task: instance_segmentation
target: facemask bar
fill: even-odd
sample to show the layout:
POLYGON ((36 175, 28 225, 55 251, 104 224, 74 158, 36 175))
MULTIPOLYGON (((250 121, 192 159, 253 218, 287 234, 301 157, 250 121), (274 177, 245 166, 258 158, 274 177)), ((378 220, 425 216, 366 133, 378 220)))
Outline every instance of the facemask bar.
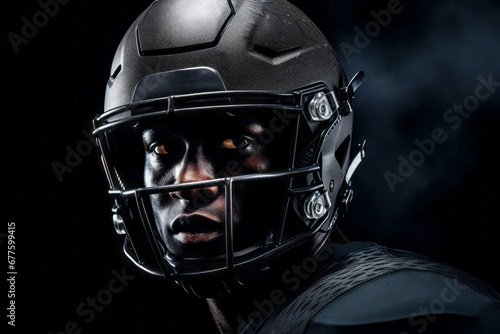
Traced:
POLYGON ((275 93, 264 91, 222 91, 216 92, 191 94, 179 96, 173 96, 132 103, 128 105, 110 110, 101 115, 98 115, 94 120, 94 129, 93 134, 96 135, 120 126, 171 113, 200 111, 217 109, 221 111, 235 109, 236 106, 239 110, 262 108, 272 109, 273 108, 286 109, 294 111, 302 111, 302 95, 300 92, 288 93, 275 93))

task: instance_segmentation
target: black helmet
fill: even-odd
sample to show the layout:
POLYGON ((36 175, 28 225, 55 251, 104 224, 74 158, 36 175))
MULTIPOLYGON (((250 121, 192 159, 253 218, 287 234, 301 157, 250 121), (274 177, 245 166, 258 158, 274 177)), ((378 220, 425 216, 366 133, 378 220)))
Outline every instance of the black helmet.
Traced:
POLYGON ((188 291, 200 295, 212 295, 214 290, 202 282, 220 282, 226 293, 250 280, 253 274, 269 269, 274 261, 319 233, 326 237, 351 200, 350 177, 363 155, 363 150, 349 167, 349 156, 352 128, 352 102, 354 91, 365 78, 360 72, 348 83, 341 65, 327 40, 308 17, 287 1, 225 0, 160 0, 152 3, 132 25, 121 42, 114 58, 107 87, 104 113, 95 116, 93 133, 102 153, 102 162, 110 187, 109 194, 114 198, 113 219, 117 233, 125 235, 124 250, 126 255, 143 270, 156 275, 171 277, 188 291), (144 181, 145 152, 140 139, 144 130, 162 124, 174 124, 178 118, 216 122, 221 114, 233 116, 266 115, 275 122, 265 129, 268 141, 273 140, 284 127, 274 125, 278 119, 287 125, 287 140, 276 141, 286 156, 279 168, 261 173, 230 173, 202 181, 153 184, 144 181), (176 192, 216 187, 224 194, 223 246, 222 253, 193 257, 179 257, 172 253, 157 227, 154 202, 160 197, 176 192), (259 183, 261 187, 282 188, 266 205, 280 212, 267 225, 265 236, 250 245, 238 246, 233 224, 234 194, 240 184, 259 183))

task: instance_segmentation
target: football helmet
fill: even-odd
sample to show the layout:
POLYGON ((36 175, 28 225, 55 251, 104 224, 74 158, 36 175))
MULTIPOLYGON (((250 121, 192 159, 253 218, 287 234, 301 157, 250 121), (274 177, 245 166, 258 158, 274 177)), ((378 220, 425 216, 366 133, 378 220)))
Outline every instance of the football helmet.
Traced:
MULTIPOLYGON (((317 234, 328 235, 338 218, 344 214, 352 197, 350 181, 353 172, 364 155, 364 146, 349 165, 353 116, 352 102, 355 90, 365 79, 361 71, 349 83, 329 42, 309 18, 286 0, 160 0, 152 3, 131 26, 120 43, 113 61, 106 92, 104 113, 95 116, 93 134, 100 149, 102 165, 110 187, 109 193, 114 200, 113 221, 117 233, 124 236, 124 252, 135 264, 148 273, 172 278, 189 292, 201 297, 230 292, 270 269, 276 261, 317 234), (218 122, 221 116, 245 117, 266 114, 271 121, 266 129, 268 142, 279 136, 287 136, 285 140, 277 141, 284 156, 278 168, 260 173, 226 173, 207 180, 151 185, 144 181, 145 158, 141 138, 144 130, 162 124, 175 125, 175 120, 182 116, 194 122, 198 120, 218 122), (215 186, 224 196, 223 251, 209 256, 181 257, 172 253, 158 229, 155 199, 177 192, 204 189, 215 186), (254 184, 280 190, 265 206, 279 215, 269 214, 265 236, 251 245, 238 245, 234 230, 234 199, 240 185, 254 184), (282 132, 282 126, 273 126, 278 119, 289 126, 282 132)), ((265 210, 254 206, 254 211, 265 210)))

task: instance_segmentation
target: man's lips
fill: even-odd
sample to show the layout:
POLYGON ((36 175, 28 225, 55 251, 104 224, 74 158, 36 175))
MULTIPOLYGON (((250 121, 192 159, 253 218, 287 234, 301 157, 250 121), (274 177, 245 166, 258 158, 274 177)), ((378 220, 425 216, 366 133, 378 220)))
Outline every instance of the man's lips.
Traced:
POLYGON ((172 224, 171 231, 174 239, 185 245, 205 243, 213 240, 222 235, 222 224, 216 220, 218 218, 197 214, 185 216, 184 215, 176 218, 172 224))

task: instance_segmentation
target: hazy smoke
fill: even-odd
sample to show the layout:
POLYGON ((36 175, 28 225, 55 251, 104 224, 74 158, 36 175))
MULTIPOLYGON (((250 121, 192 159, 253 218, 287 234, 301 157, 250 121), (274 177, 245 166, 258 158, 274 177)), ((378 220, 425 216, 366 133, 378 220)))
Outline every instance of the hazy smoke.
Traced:
MULTIPOLYGON (((329 1, 316 7, 302 7, 318 24, 330 40, 350 77, 359 70, 364 70, 368 79, 358 92, 355 102, 355 140, 368 139, 368 157, 354 181, 357 199, 354 204, 356 222, 361 235, 365 235, 363 229, 370 229, 375 238, 388 239, 395 233, 407 233, 419 223, 413 215, 414 210, 432 206, 432 201, 458 185, 477 165, 478 154, 476 145, 479 134, 478 116, 483 115, 486 119, 498 111, 500 92, 480 104, 479 108, 455 132, 443 120, 443 113, 455 103, 461 104, 467 96, 473 94, 479 82, 476 77, 492 75, 496 82, 500 81, 500 22, 500 6, 490 1, 418 1, 401 0, 401 13, 392 16, 389 24, 381 29, 378 35, 371 37, 368 45, 347 57, 340 43, 347 43, 355 48, 356 28, 364 32, 367 23, 376 19, 369 12, 387 9, 389 1, 329 1), (384 177, 386 171, 397 173, 399 154, 406 158, 416 147, 414 139, 422 140, 430 137, 434 128, 442 128, 448 137, 447 141, 437 145, 436 150, 404 183, 397 183, 395 192, 391 191, 384 177)), ((300 7, 302 2, 294 1, 300 7)))

